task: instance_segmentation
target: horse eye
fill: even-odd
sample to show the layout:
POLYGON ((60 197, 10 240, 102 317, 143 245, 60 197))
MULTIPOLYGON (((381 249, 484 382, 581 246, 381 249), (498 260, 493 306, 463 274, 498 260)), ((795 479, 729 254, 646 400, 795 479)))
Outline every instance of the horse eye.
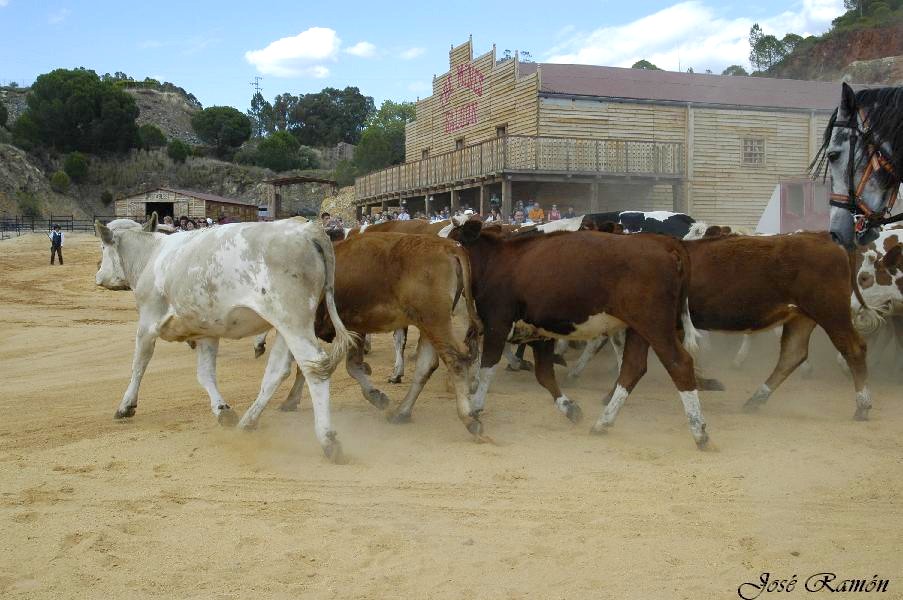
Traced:
POLYGON ((831 162, 835 162, 840 156, 842 154, 838 151, 832 151, 827 154, 827 159, 831 162))

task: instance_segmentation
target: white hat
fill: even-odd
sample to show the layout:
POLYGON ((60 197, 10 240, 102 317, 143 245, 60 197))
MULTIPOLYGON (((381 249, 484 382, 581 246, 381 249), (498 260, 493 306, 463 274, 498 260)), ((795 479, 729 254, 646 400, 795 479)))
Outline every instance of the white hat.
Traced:
POLYGON ((213 224, 213 222, 212 218, 207 217, 206 220, 207 224, 209 225, 213 224))
POLYGON ((464 215, 473 215, 474 213, 475 212, 471 209, 467 209, 464 211, 464 215))

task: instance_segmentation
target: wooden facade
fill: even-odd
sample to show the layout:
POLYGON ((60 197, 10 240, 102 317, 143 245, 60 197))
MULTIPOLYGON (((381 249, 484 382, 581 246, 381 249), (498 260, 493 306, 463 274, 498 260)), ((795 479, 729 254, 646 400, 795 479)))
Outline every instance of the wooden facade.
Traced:
POLYGON ((165 216, 171 216, 176 220, 182 216, 197 219, 211 218, 217 220, 224 217, 236 221, 255 221, 259 218, 257 205, 238 200, 230 199, 201 192, 164 188, 155 188, 115 200, 114 208, 116 216, 129 218, 142 217, 156 211, 161 219, 165 216))
POLYGON ((518 200, 573 206, 579 212, 628 209, 689 211, 699 219, 718 223, 754 226, 778 182, 803 178, 838 94, 837 87, 829 83, 656 72, 588 66, 520 63, 517 56, 499 62, 494 49, 474 59, 470 41, 449 50, 449 71, 433 78, 433 95, 416 102, 416 119, 406 126, 406 163, 356 179, 356 199, 359 209, 407 203, 417 209, 435 210, 441 205, 456 207, 463 201, 480 210, 487 210, 486 197, 501 196, 503 214, 518 200))

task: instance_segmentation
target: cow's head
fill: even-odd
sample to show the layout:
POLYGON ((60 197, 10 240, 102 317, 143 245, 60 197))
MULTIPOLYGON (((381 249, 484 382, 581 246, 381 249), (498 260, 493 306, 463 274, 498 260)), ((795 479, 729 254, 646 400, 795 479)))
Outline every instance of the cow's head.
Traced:
MULTIPOLYGON (((856 282, 860 289, 864 299, 869 306, 885 314, 894 307, 903 306, 903 244, 896 235, 888 236, 884 234, 877 244, 873 245, 861 255, 861 260, 857 273, 856 282)), ((854 295, 852 302, 854 309, 859 307, 854 295)))
POLYGON ((153 213, 144 226, 134 221, 127 219, 117 219, 106 226, 95 220, 95 231, 101 241, 101 260, 95 279, 97 285, 113 290, 126 290, 131 288, 125 272, 121 250, 121 238, 125 231, 142 230, 146 232, 155 232, 158 220, 157 214, 153 213))

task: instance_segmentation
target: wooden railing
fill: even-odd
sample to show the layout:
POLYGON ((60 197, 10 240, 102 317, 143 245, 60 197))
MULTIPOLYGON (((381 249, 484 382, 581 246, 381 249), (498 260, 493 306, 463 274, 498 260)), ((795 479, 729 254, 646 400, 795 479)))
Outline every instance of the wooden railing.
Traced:
POLYGON ((563 138, 538 136, 509 136, 489 140, 453 151, 392 167, 357 178, 355 182, 355 193, 357 202, 384 195, 401 193, 504 172, 530 172, 662 176, 679 176, 682 172, 682 144, 675 142, 659 142, 635 140, 563 138))

